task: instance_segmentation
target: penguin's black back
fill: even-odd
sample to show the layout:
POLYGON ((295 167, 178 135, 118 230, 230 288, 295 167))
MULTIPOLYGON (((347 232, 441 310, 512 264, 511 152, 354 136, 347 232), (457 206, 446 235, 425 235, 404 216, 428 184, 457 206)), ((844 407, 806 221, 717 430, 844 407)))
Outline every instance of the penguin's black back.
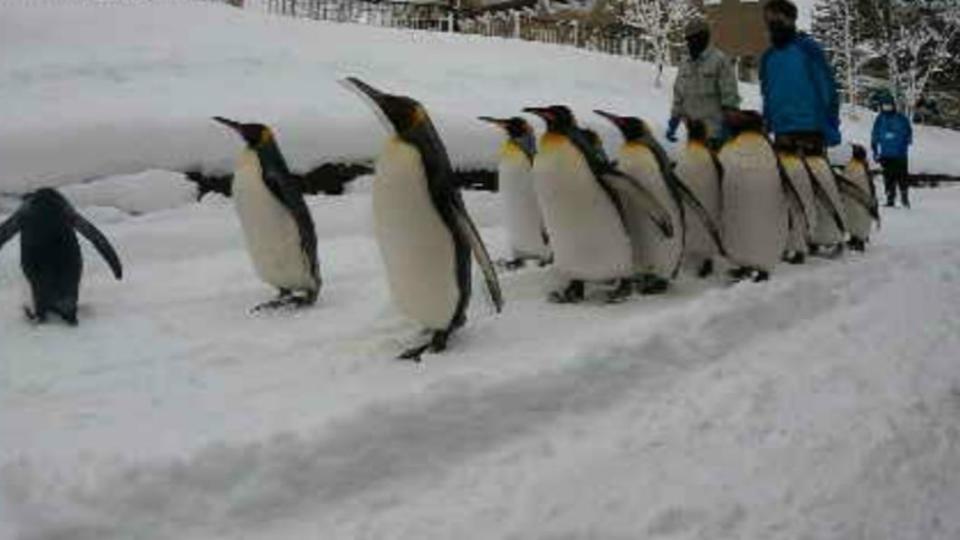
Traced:
POLYGON ((82 257, 72 221, 73 211, 68 202, 57 192, 51 189, 41 189, 34 193, 25 204, 21 219, 21 267, 31 287, 37 311, 53 310, 65 317, 75 316, 80 278, 82 273, 82 257))

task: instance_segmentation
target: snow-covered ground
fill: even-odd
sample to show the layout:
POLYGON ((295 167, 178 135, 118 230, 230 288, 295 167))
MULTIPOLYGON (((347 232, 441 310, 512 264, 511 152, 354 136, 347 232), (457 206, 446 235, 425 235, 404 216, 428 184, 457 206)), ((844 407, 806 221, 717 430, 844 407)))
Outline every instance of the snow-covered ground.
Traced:
MULTIPOLYGON (((177 174, 145 169, 226 168, 239 143, 205 118, 217 114, 271 122, 294 166, 374 152, 383 134, 369 110, 334 81, 350 73, 425 100, 459 163, 491 161, 499 137, 471 116, 513 113, 525 104, 570 102, 615 145, 611 131, 586 113, 599 106, 663 121, 667 91, 651 90, 652 69, 628 60, 537 44, 331 25, 267 17, 210 5, 118 5, 105 7, 0 7, 0 191, 18 192, 42 183, 57 184, 112 239, 126 265, 119 283, 87 243, 80 327, 27 325, 19 308, 25 298, 16 240, 0 251, 0 538, 13 540, 399 538, 956 539, 960 528, 960 188, 916 191, 913 211, 889 210, 869 253, 777 270, 770 283, 736 285, 682 279, 671 294, 613 305, 554 306, 543 301, 553 279, 550 269, 527 269, 501 276, 508 306, 498 317, 479 293, 450 351, 415 365, 391 360, 418 331, 391 308, 371 228, 369 179, 358 180, 344 197, 310 198, 325 283, 318 306, 306 311, 251 315, 246 310, 274 293, 253 275, 230 201, 212 195, 195 204, 177 174)), ((920 130, 918 166, 960 171, 955 132, 920 130)), ((495 256, 505 253, 495 194, 468 193, 467 202, 495 256)), ((848 134, 863 134, 870 120, 849 123, 848 134)), ((0 220, 14 202, 0 199, 0 220)))

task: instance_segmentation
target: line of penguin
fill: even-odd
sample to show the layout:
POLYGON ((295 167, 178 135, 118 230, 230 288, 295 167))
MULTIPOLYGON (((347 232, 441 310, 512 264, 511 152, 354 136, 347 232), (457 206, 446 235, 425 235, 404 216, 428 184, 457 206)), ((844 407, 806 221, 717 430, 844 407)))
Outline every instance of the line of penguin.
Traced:
MULTIPOLYGON (((665 292, 685 261, 701 278, 712 274, 721 257, 729 262, 733 279, 765 280, 779 261, 800 262, 813 250, 827 246, 839 251, 845 243, 862 251, 879 216, 863 148, 857 145, 843 175, 835 173, 824 156, 776 151, 765 134, 759 113, 740 112, 730 140, 716 154, 707 147, 703 123, 688 123, 688 142, 673 165, 642 119, 594 111, 614 124, 625 139, 615 161, 608 158, 596 133, 580 126, 566 105, 524 108, 544 121, 547 129, 537 145, 532 126, 521 117, 479 119, 502 128, 506 136, 500 154, 498 176, 511 257, 502 264, 512 270, 531 260, 542 266, 552 264, 564 283, 548 295, 553 303, 575 303, 585 300, 589 284, 605 302, 621 302, 635 292, 652 294, 665 292)), ((340 83, 368 102, 391 134, 376 161, 372 197, 375 234, 392 298, 399 311, 423 325, 425 340, 401 353, 398 358, 419 361, 424 353, 443 351, 451 334, 465 323, 471 292, 472 259, 477 259, 496 312, 502 311, 503 300, 496 269, 453 181, 453 171, 446 149, 424 107, 411 97, 385 93, 351 76, 340 83)), ((241 137, 245 145, 236 162, 232 195, 248 251, 257 275, 280 292, 277 297, 253 309, 312 306, 322 289, 315 226, 303 196, 289 180, 290 171, 269 127, 213 117, 241 137)), ((83 263, 74 230, 86 237, 107 261, 117 279, 123 275, 120 260, 109 241, 56 191, 43 188, 26 197, 20 208, 0 226, 0 246, 21 232, 21 267, 32 289, 33 307, 24 309, 31 320, 42 323, 51 311, 71 324, 77 324, 77 298, 83 263)))

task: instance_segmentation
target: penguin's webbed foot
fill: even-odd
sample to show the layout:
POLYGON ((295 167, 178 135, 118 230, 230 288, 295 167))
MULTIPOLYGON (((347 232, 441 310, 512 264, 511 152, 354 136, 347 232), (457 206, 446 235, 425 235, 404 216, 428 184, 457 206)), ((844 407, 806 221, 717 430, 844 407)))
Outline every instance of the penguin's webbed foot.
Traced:
POLYGON ((797 265, 804 264, 806 260, 806 257, 804 253, 800 251, 793 251, 785 254, 783 258, 784 262, 793 265, 797 265))
POLYGON ((650 295, 661 294, 667 291, 669 287, 669 280, 660 276, 648 274, 646 274, 639 279, 637 283, 638 292, 642 295, 650 295))
POLYGON ((866 247, 866 243, 863 239, 852 237, 847 243, 847 247, 852 251, 865 252, 866 247))
POLYGON ((547 257, 543 257, 538 259, 538 267, 542 268, 551 265, 553 262, 553 256, 549 256, 547 257))
POLYGON ((633 291, 633 283, 631 279, 621 279, 614 290, 611 291, 607 294, 606 303, 620 303, 625 301, 629 298, 633 291))
POLYGON ((712 259, 708 259, 703 261, 697 271, 697 277, 701 279, 705 279, 713 274, 715 269, 714 266, 714 262, 712 259))
POLYGON ((281 288, 279 294, 275 299, 256 305, 251 309, 251 313, 256 313, 261 311, 279 309, 288 307, 295 308, 300 308, 309 306, 315 303, 318 295, 317 291, 308 290, 303 292, 303 294, 294 294, 291 290, 281 288))
POLYGON ((551 303, 563 304, 578 303, 584 299, 585 293, 585 283, 581 280, 572 280, 564 289, 553 291, 549 294, 548 299, 551 303))
POLYGON ((446 350, 449 333, 448 331, 434 331, 431 336, 430 340, 420 345, 406 350, 397 357, 398 360, 406 360, 418 363, 422 362, 422 355, 427 351, 438 353, 446 350))
POLYGON ((28 321, 34 324, 41 324, 46 322, 46 313, 41 310, 37 310, 36 312, 27 306, 23 306, 24 314, 28 321))

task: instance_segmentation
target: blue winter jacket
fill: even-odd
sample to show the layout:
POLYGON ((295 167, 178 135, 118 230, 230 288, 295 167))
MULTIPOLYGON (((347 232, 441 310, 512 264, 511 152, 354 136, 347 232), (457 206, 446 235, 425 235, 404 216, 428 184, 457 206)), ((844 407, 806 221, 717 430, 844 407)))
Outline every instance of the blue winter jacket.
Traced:
POLYGON ((782 47, 771 47, 763 55, 760 65, 760 74, 764 116, 771 131, 777 135, 800 132, 822 132, 828 146, 835 146, 841 142, 839 111, 840 104, 834 75, 820 46, 815 40, 805 33, 798 33, 793 41, 782 47))
POLYGON ((875 120, 872 133, 871 145, 875 156, 879 158, 907 158, 908 150, 913 141, 913 133, 911 123, 904 114, 894 111, 880 113, 875 120))

